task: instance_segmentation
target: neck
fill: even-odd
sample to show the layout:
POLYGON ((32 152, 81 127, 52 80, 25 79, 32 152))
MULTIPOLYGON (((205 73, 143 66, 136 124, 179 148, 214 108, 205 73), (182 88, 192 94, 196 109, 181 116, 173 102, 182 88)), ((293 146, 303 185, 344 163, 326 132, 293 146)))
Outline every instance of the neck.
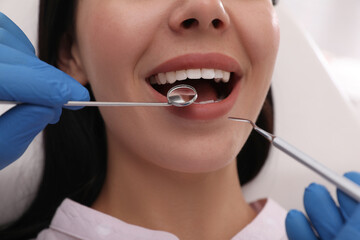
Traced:
POLYGON ((255 217, 256 213, 246 202, 242 194, 238 178, 235 160, 227 166, 215 172, 194 174, 176 172, 161 168, 148 162, 124 157, 109 151, 108 168, 107 176, 103 189, 93 207, 98 210, 118 218, 128 223, 151 229, 167 231, 174 234, 181 239, 230 239, 243 228, 255 217))

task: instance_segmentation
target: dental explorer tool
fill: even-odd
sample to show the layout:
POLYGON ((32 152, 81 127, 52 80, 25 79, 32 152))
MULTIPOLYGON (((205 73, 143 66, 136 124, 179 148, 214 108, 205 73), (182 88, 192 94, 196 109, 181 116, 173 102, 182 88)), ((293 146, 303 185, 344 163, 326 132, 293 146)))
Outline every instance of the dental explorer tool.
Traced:
POLYGON ((360 186, 359 186, 350 180, 340 175, 339 175, 322 164, 296 148, 284 140, 258 127, 255 123, 250 120, 241 118, 229 117, 227 119, 240 122, 248 123, 252 125, 253 129, 265 138, 274 146, 296 160, 306 166, 320 175, 324 178, 338 187, 342 191, 346 194, 351 197, 358 202, 360 202, 360 186))

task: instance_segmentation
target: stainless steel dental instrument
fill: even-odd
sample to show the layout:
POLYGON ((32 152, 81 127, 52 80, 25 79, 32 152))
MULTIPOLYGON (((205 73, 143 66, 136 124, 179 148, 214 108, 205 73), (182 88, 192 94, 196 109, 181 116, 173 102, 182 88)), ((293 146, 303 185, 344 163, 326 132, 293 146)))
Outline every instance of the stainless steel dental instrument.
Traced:
POLYGON ((258 127, 255 123, 250 120, 241 118, 229 117, 228 119, 230 120, 247 123, 251 124, 254 130, 267 139, 274 146, 288 155, 317 173, 327 180, 335 185, 342 191, 351 197, 358 202, 360 202, 360 187, 356 184, 348 179, 334 172, 325 166, 301 151, 296 148, 284 140, 258 127))
MULTIPOLYGON (((171 88, 167 94, 168 103, 158 103, 136 102, 108 102, 86 101, 70 101, 63 106, 86 106, 90 107, 95 106, 127 106, 131 107, 138 106, 172 106, 183 107, 188 106, 195 102, 198 96, 196 90, 192 86, 185 84, 181 84, 171 88)), ((0 101, 0 104, 20 104, 20 102, 8 101, 0 101)))

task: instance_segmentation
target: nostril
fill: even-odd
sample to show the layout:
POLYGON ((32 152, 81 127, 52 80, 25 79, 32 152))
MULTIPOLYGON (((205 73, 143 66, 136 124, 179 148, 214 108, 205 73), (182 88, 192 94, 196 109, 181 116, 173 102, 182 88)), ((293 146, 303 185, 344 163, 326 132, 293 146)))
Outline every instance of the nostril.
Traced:
POLYGON ((183 28, 187 29, 198 25, 199 24, 198 20, 197 20, 194 18, 189 18, 191 19, 184 20, 182 23, 183 28))
POLYGON ((216 27, 216 29, 221 27, 222 25, 222 21, 218 19, 216 19, 212 21, 212 25, 213 25, 215 29, 216 27))
MULTIPOLYGON (((188 29, 192 27, 195 27, 199 25, 199 24, 198 20, 194 18, 189 18, 191 19, 184 20, 181 25, 182 25, 183 28, 188 29)), ((224 24, 223 23, 222 21, 218 19, 215 19, 211 22, 213 26, 215 29, 222 28, 220 27, 224 24)))

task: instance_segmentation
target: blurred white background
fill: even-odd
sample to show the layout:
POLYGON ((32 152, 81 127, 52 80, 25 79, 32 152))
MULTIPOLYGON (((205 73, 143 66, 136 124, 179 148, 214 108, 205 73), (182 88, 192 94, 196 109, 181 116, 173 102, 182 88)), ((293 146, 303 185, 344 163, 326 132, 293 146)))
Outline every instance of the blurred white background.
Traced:
POLYGON ((311 36, 323 52, 326 58, 329 62, 329 70, 333 75, 334 80, 342 91, 349 97, 351 102, 355 107, 360 118, 360 0, 281 0, 281 4, 285 5, 289 10, 293 16, 311 36))

